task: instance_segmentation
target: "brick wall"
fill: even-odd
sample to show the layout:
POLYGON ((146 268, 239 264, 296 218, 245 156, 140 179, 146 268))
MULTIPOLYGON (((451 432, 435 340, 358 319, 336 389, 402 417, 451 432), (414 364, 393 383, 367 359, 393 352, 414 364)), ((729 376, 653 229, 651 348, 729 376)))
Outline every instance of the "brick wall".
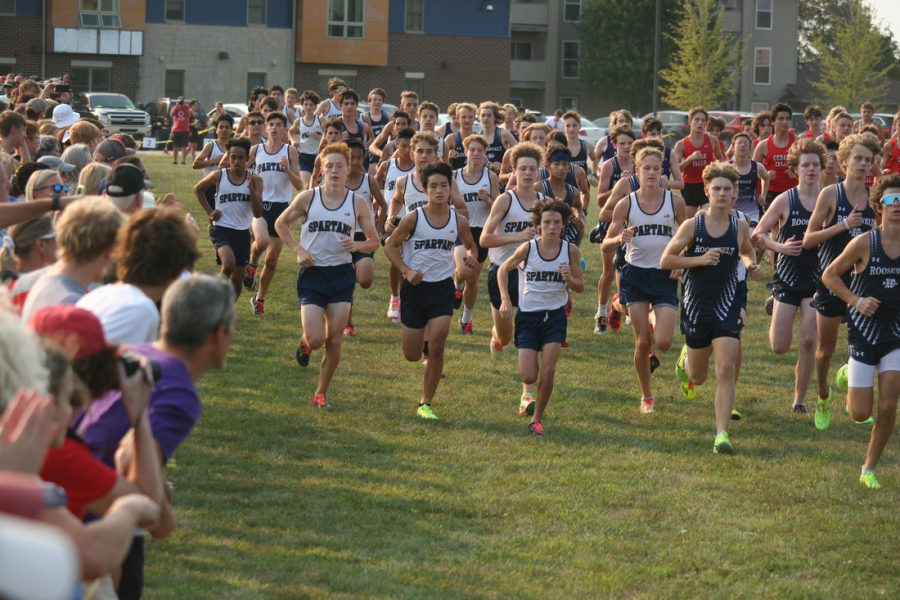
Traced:
POLYGON ((297 89, 316 88, 319 68, 352 69, 357 71, 357 90, 363 97, 373 87, 382 87, 388 92, 388 103, 398 104, 400 92, 405 90, 405 72, 420 72, 425 74, 424 86, 425 98, 435 102, 444 110, 450 102, 466 100, 476 102, 488 99, 503 101, 509 96, 510 68, 509 38, 481 38, 391 34, 387 67, 375 67, 297 63, 295 73, 297 89))
MULTIPOLYGON (((0 20, 0 57, 16 59, 15 70, 0 64, 0 71, 22 73, 26 75, 41 75, 41 55, 32 50, 40 46, 41 22, 40 17, 18 17, 0 20)), ((85 54, 50 53, 46 57, 46 74, 48 78, 70 72, 72 60, 106 61, 112 63, 111 78, 111 91, 125 94, 134 100, 138 89, 139 71, 138 56, 120 56, 85 54)))

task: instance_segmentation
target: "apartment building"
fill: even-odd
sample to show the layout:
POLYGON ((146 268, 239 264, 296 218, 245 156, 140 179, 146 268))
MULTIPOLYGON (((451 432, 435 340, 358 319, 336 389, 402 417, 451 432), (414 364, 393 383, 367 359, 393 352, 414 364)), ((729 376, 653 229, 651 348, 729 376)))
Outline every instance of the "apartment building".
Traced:
MULTIPOLYGON (((590 116, 601 116, 616 108, 600 94, 586 88, 579 79, 582 43, 579 39, 577 28, 585 4, 584 0, 512 0, 510 19, 510 100, 519 105, 548 112, 558 108, 574 107, 590 116)), ((747 111, 761 110, 787 95, 787 86, 796 83, 798 63, 798 0, 720 0, 723 10, 723 26, 742 50, 739 64, 734 65, 736 91, 723 108, 747 111)), ((652 43, 652 32, 649 38, 635 40, 641 43, 652 43)), ((668 57, 664 56, 660 59, 665 65, 668 57)), ((623 10, 629 3, 622 1, 623 10)), ((654 31, 649 23, 647 31, 654 31)))

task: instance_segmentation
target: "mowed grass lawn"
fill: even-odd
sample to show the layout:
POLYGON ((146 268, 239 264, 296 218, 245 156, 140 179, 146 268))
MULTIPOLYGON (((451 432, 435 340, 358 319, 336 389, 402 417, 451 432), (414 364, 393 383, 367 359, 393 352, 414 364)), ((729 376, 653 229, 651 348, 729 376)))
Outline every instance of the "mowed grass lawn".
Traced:
MULTIPOLYGON (((730 430, 738 454, 718 457, 712 453, 714 380, 701 387, 697 401, 683 400, 672 371, 680 343, 665 354, 653 382, 659 403, 655 415, 638 414, 639 389, 631 365, 632 337, 629 329, 599 337, 592 334, 598 247, 586 246, 588 291, 578 297, 569 328, 570 349, 563 351, 543 440, 528 436, 526 420, 517 416, 519 387, 514 348, 495 361, 488 352, 490 319, 484 274, 472 338, 451 330, 443 379, 433 406, 441 420, 423 423, 414 414, 424 369, 402 359, 399 327, 385 320, 387 260, 379 251, 375 286, 357 293, 354 313, 359 335, 344 342, 342 362, 328 397, 333 409, 322 413, 306 407, 315 387, 321 351, 306 370, 295 365, 294 351, 300 332, 295 288, 297 265, 290 253, 284 256, 263 316, 252 316, 246 292, 239 300, 237 333, 224 370, 211 372, 198 384, 205 408, 202 419, 169 468, 180 527, 170 538, 148 545, 146 595, 150 599, 354 597, 458 598, 739 597, 857 598, 900 595, 898 547, 900 478, 897 441, 890 442, 878 473, 884 489, 870 492, 856 483, 870 428, 850 422, 837 399, 834 423, 827 433, 816 432, 811 419, 791 415, 794 353, 778 357, 768 351, 763 282, 752 282, 749 325, 744 331, 744 362, 737 402, 745 417, 730 430)), ((145 159, 157 193, 172 190, 203 225, 206 219, 189 190, 200 174, 156 152, 145 159)), ((203 226, 201 270, 215 271, 214 253, 203 226)), ((843 340, 834 367, 847 357, 843 340)))

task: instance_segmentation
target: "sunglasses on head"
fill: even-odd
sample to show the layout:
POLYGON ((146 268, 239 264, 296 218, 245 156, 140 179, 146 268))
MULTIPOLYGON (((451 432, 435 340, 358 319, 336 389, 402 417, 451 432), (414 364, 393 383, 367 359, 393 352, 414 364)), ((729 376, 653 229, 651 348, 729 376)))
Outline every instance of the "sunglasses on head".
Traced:
POLYGON ((882 197, 881 202, 884 206, 900 205, 900 193, 894 193, 892 194, 887 194, 882 197))

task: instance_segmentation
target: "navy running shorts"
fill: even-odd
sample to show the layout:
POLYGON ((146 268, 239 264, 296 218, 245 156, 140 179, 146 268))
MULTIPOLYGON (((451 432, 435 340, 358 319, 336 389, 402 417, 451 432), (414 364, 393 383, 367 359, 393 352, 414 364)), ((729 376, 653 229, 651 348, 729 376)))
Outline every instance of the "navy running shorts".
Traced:
POLYGON ((642 303, 646 302, 656 307, 668 306, 674 309, 678 307, 678 297, 677 292, 678 280, 670 277, 671 271, 662 269, 636 267, 626 262, 621 271, 620 290, 620 300, 623 304, 642 303))
MULTIPOLYGON (((500 267, 491 262, 488 268, 488 292, 491 304, 495 309, 499 310, 502 299, 500 295, 497 273, 500 267)), ((518 307, 518 269, 512 269, 508 275, 508 291, 511 302, 514 307, 518 307)))
POLYGON ((209 236, 214 246, 217 250, 222 247, 230 247, 235 257, 235 263, 237 267, 243 267, 250 263, 251 237, 250 230, 237 230, 212 224, 209 228, 209 236))
POLYGON ((700 207, 708 203, 708 199, 705 192, 704 184, 702 183, 685 183, 681 194, 687 206, 700 207))
POLYGON ((431 319, 446 316, 452 316, 454 309, 454 297, 455 287, 452 277, 436 282, 421 282, 415 286, 404 280, 401 285, 400 294, 401 303, 400 307, 402 325, 412 329, 423 329, 431 319))
POLYGON ((556 343, 560 344, 566 340, 567 332, 567 319, 564 306, 554 310, 527 312, 518 310, 515 317, 515 346, 519 349, 541 351, 546 344, 556 343))
POLYGON ((330 304, 341 303, 352 303, 356 280, 356 274, 351 262, 337 266, 305 267, 300 270, 297 282, 297 292, 301 306, 308 305, 315 305, 324 308, 330 304))
POLYGON ((277 219, 288 207, 290 203, 288 202, 263 202, 263 218, 265 219, 270 237, 277 238, 279 237, 274 226, 277 219))

